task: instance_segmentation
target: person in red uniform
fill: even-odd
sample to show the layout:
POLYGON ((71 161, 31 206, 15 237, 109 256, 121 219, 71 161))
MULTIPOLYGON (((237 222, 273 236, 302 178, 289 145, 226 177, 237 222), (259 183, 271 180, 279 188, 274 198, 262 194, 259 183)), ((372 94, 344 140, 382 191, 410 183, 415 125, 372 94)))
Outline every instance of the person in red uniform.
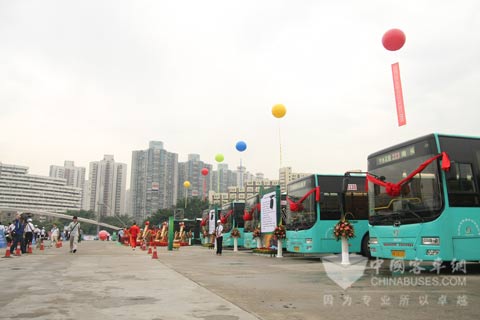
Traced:
POLYGON ((133 250, 135 250, 136 246, 136 242, 137 236, 140 231, 140 229, 136 224, 136 222, 133 222, 133 224, 129 229, 130 239, 130 243, 133 250))

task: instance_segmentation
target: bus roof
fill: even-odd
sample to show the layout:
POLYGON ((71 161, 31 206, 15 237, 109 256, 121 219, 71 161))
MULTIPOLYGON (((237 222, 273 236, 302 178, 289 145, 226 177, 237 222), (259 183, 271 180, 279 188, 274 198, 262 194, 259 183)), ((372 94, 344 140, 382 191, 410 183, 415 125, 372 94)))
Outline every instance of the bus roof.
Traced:
POLYGON ((396 144, 378 151, 373 153, 368 156, 368 159, 372 158, 390 151, 410 145, 416 142, 436 137, 451 137, 455 138, 476 139, 480 139, 480 137, 469 136, 461 135, 448 134, 438 133, 432 133, 412 139, 396 144))

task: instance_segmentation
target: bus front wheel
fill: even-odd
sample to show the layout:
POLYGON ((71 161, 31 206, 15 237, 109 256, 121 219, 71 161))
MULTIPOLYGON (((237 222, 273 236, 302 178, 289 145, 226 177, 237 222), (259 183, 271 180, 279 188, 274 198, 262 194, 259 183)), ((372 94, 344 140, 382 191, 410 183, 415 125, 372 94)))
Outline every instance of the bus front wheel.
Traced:
POLYGON ((361 247, 362 255, 368 258, 371 258, 371 255, 369 243, 369 235, 370 234, 366 233, 362 240, 361 247))

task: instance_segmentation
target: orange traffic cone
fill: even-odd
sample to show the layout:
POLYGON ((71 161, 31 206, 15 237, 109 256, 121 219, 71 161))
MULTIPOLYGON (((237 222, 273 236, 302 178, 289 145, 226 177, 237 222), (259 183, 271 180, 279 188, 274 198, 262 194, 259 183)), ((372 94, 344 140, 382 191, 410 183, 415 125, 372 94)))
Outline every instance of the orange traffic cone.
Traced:
POLYGON ((18 243, 17 246, 15 253, 16 256, 21 256, 21 252, 20 243, 18 243))
POLYGON ((153 248, 149 247, 148 254, 152 254, 152 249, 153 248))
POLYGON ((32 253, 33 253, 31 246, 31 245, 29 242, 28 245, 27 253, 31 254, 32 253))
POLYGON ((40 245, 40 250, 43 251, 44 249, 44 244, 42 239, 40 245))
POLYGON ((158 255, 157 252, 156 247, 155 245, 154 250, 152 255, 152 259, 158 259, 158 255))
POLYGON ((11 244, 12 243, 8 243, 7 246, 6 252, 4 258, 11 258, 10 248, 11 244))
POLYGON ((59 244, 59 248, 61 248, 63 245, 61 240, 59 240, 58 243, 59 244))

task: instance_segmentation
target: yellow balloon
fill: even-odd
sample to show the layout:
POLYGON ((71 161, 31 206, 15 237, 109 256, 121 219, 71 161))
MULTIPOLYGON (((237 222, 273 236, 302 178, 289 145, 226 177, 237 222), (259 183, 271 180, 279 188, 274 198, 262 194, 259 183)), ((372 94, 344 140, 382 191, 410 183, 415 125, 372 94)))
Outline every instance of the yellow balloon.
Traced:
POLYGON ((189 188, 191 185, 189 181, 185 181, 183 184, 185 188, 189 188))
POLYGON ((281 118, 285 116, 286 112, 286 107, 282 104, 277 104, 272 107, 272 112, 273 116, 277 118, 281 118))

